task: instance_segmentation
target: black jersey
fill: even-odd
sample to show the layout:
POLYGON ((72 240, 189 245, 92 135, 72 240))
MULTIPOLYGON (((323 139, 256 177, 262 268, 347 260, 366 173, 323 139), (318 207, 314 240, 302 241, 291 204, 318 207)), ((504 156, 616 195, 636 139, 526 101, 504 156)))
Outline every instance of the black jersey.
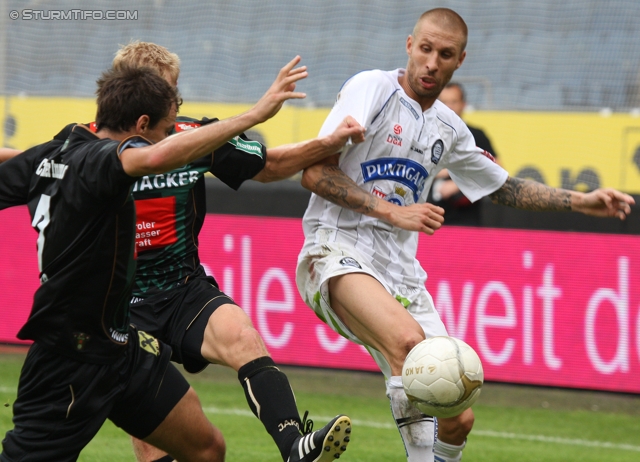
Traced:
MULTIPOLYGON (((194 274, 202 274, 198 252, 198 235, 202 227, 206 212, 205 173, 210 172, 230 187, 237 190, 245 180, 252 178, 263 169, 266 161, 266 148, 259 142, 249 140, 244 134, 232 139, 213 153, 168 173, 141 177, 135 183, 133 189, 137 215, 136 226, 137 271, 133 293, 135 297, 143 297, 179 286, 194 274)), ((217 119, 195 119, 179 116, 174 127, 177 133, 217 121, 217 119)))
POLYGON ((16 205, 27 204, 32 220, 32 225, 38 233, 37 248, 41 284, 35 294, 32 310, 26 323, 18 333, 18 338, 32 340, 78 360, 96 363, 110 363, 123 352, 128 339, 130 289, 134 278, 135 211, 130 189, 136 179, 126 174, 118 157, 119 150, 136 142, 149 144, 138 137, 122 142, 100 139, 84 127, 79 125, 74 127, 65 141, 63 136, 33 148, 0 165, 0 209, 16 205))

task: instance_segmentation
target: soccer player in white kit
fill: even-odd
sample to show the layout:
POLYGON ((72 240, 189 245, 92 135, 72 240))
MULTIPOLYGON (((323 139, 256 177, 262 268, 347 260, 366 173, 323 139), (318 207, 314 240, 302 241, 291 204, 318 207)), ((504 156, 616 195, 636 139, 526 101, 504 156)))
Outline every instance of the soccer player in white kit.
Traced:
POLYGON ((441 226, 443 210, 425 202, 433 177, 445 167, 466 197, 473 202, 489 194, 494 202, 530 210, 571 210, 597 216, 614 216, 624 220, 634 199, 613 189, 599 189, 588 194, 548 187, 539 183, 513 178, 495 162, 490 154, 476 147, 473 137, 462 120, 436 98, 464 59, 468 29, 462 18, 450 9, 438 8, 422 14, 406 44, 408 63, 406 69, 365 71, 354 76, 346 82, 321 130, 321 135, 332 132, 347 114, 353 116, 366 130, 364 143, 344 148, 341 154, 306 169, 303 176, 303 185, 314 192, 303 220, 305 242, 298 261, 297 285, 302 297, 321 319, 339 334, 366 347, 386 377, 387 395, 410 462, 439 461, 459 461, 474 419, 471 408, 456 417, 438 420, 437 437, 434 442, 434 418, 423 414, 409 402, 402 387, 401 374, 404 359, 412 347, 426 337, 446 334, 446 330, 425 287, 426 275, 416 258, 419 231, 431 234, 441 226))

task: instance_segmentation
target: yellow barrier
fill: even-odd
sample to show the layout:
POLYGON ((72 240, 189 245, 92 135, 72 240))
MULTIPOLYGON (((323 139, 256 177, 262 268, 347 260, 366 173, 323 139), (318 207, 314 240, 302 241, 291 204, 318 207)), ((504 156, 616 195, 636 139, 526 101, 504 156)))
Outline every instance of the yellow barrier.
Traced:
MULTIPOLYGON (((500 156, 501 163, 512 175, 536 178, 551 186, 582 190, 595 186, 614 187, 632 193, 640 193, 640 118, 627 114, 570 113, 498 112, 477 111, 466 115, 467 122, 485 129, 500 156)), ((16 97, 0 100, 0 112, 3 122, 9 114, 16 120, 15 133, 9 137, 3 134, 1 145, 23 149, 48 140, 67 123, 92 121, 95 115, 94 99, 16 97)), ((316 136, 329 108, 313 109, 285 106, 276 117, 255 129, 262 134, 268 146, 274 146, 308 139, 316 136)), ((181 114, 197 117, 207 116, 225 118, 247 110, 250 105, 203 103, 185 103, 181 109, 181 114)))

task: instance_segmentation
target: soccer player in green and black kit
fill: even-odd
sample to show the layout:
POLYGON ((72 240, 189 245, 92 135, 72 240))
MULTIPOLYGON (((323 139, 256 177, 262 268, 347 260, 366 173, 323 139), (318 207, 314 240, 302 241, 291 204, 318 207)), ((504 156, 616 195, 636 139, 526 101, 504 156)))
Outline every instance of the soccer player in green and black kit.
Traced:
MULTIPOLYGON (((332 135, 301 143, 268 149, 243 135, 236 137, 214 152, 166 174, 143 176, 133 186, 137 215, 137 255, 138 266, 131 305, 132 322, 140 328, 170 344, 173 349, 173 360, 183 364, 188 372, 199 372, 210 363, 226 365, 237 371, 250 408, 261 421, 278 446, 284 461, 330 461, 340 456, 349 442, 350 422, 347 416, 338 416, 323 428, 315 432, 303 427, 287 377, 276 366, 248 315, 229 297, 222 292, 213 278, 206 275, 198 257, 198 235, 206 215, 204 173, 210 172, 233 189, 238 189, 245 180, 272 181, 286 178, 321 159, 334 154, 351 138, 355 143, 363 140, 362 128, 348 117, 332 135)), ((114 68, 124 65, 151 66, 174 85, 178 84, 179 58, 165 48, 152 43, 133 42, 119 50, 114 60, 114 68)), ((140 460, 173 461, 170 456, 160 457, 156 449, 135 441, 136 452, 140 460)), ((216 121, 179 118, 175 128, 176 132, 195 129, 216 121)))

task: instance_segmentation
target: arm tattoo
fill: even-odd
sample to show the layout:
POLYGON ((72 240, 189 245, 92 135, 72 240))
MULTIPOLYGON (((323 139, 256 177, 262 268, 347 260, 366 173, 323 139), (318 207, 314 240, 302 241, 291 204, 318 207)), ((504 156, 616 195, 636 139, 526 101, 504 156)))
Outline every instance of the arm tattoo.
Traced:
POLYGON ((324 165, 322 171, 322 176, 314 185, 314 193, 327 200, 343 207, 366 215, 376 209, 378 199, 374 196, 363 190, 336 165, 324 165))
POLYGON ((543 184, 533 181, 509 177, 502 187, 489 196, 494 203, 532 211, 571 211, 571 193, 567 190, 552 188, 543 184))

